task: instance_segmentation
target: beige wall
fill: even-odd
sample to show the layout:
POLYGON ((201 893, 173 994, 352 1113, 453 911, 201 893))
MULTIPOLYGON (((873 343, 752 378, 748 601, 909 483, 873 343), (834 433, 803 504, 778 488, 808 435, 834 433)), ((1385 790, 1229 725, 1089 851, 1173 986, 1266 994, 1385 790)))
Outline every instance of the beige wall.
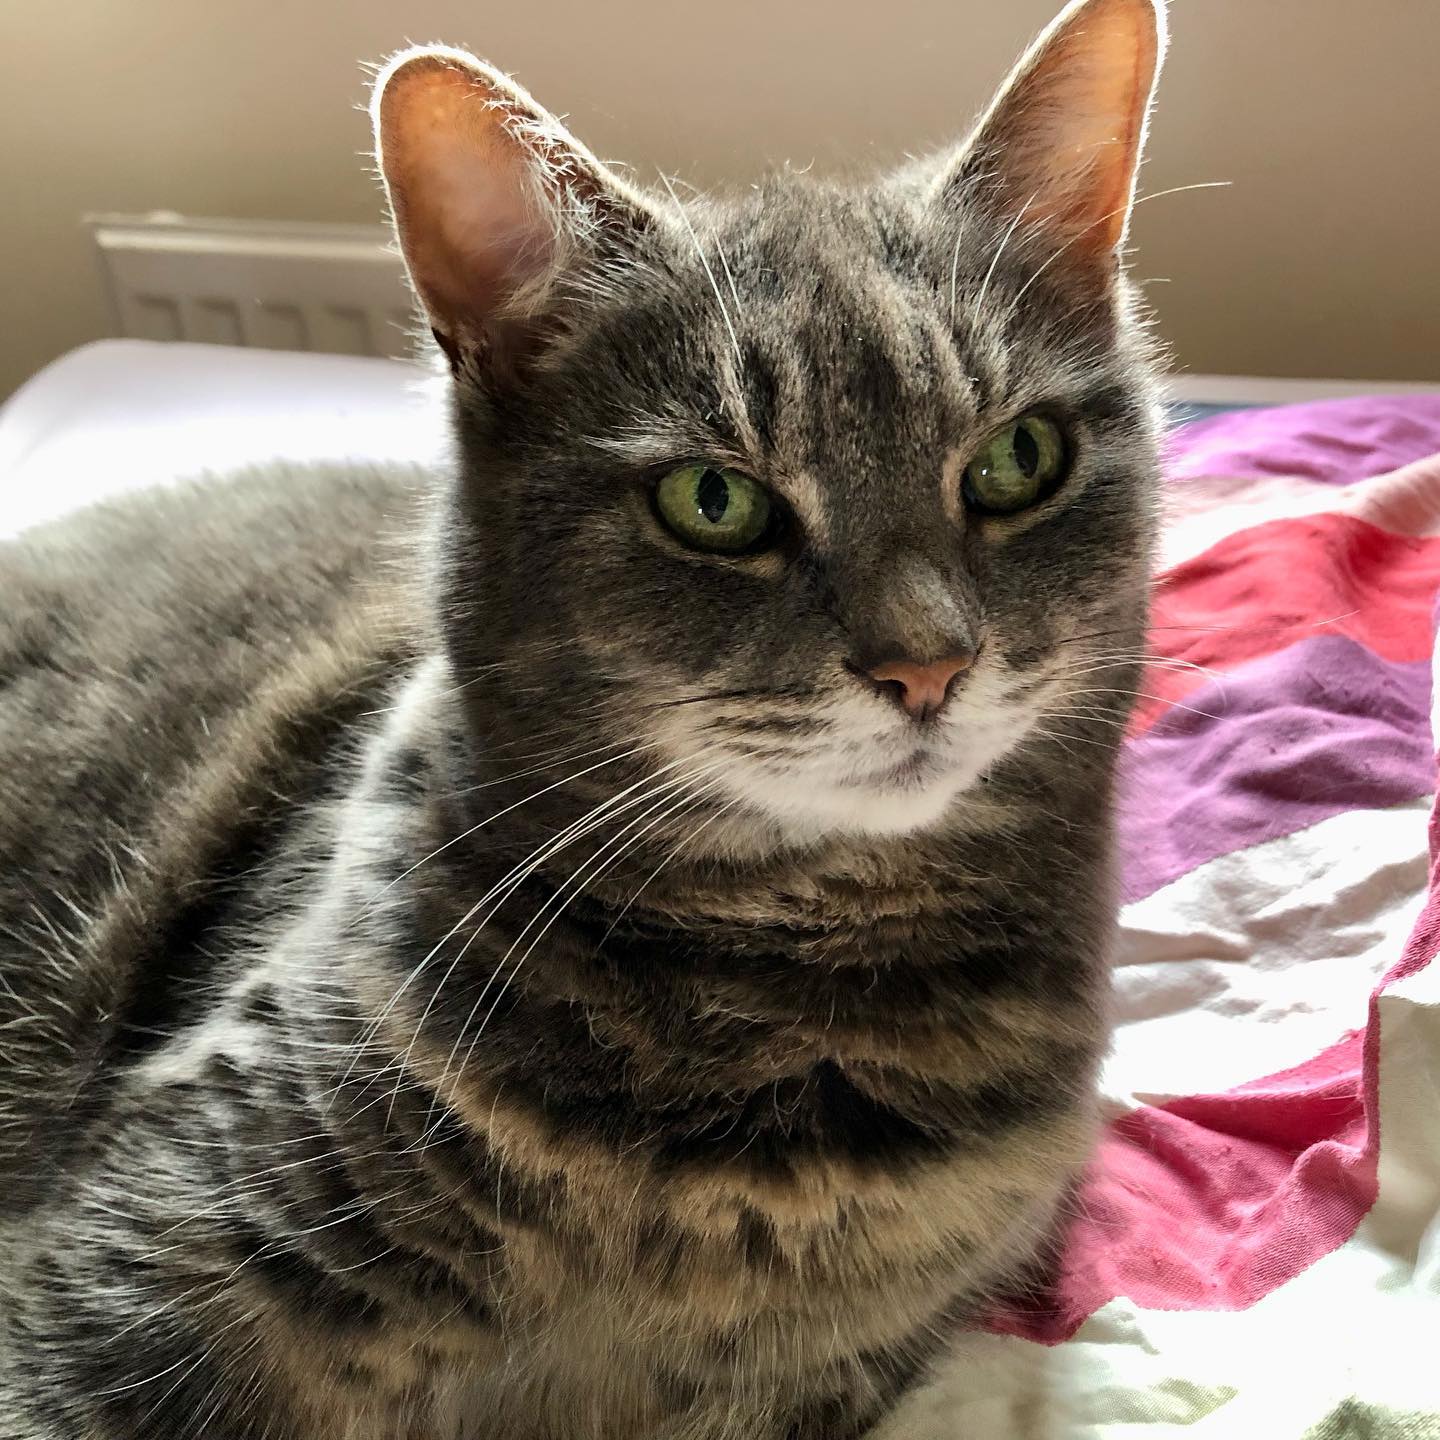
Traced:
MULTIPOLYGON (((878 163, 960 133, 1023 43, 1059 0, 728 0, 704 5, 674 0, 541 0, 505 5, 469 0, 75 0, 58 10, 34 0, 2 0, 0 17, 0 395, 61 350, 107 332, 81 212, 159 208, 242 217, 376 219, 379 205, 366 165, 361 65, 410 39, 461 42, 513 71, 605 156, 632 161, 643 179, 659 164, 701 184, 744 178, 766 162, 878 163)), ((1136 216, 1137 275, 1159 280, 1149 291, 1181 364, 1195 371, 1440 380, 1440 81, 1440 6, 1429 0, 1173 0, 1173 44, 1143 183, 1147 190, 1225 178, 1232 187, 1157 198, 1136 216)))

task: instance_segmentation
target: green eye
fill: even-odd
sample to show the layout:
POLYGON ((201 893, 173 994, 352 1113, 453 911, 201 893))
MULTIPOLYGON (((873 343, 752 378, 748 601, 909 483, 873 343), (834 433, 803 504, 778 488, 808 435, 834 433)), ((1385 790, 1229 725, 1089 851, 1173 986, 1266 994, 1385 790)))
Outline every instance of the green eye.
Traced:
POLYGON ((679 539, 696 548, 733 554, 752 549, 769 534, 775 509, 767 491, 755 481, 733 469, 720 469, 701 464, 689 464, 670 472, 661 480, 655 493, 656 508, 665 524, 679 539))
POLYGON ((995 514, 1013 513, 1024 509, 1050 494, 1063 476, 1067 460, 1065 442, 1059 426, 1045 416, 1034 414, 1022 417, 994 434, 981 448, 964 472, 963 486, 967 502, 978 511, 995 514))

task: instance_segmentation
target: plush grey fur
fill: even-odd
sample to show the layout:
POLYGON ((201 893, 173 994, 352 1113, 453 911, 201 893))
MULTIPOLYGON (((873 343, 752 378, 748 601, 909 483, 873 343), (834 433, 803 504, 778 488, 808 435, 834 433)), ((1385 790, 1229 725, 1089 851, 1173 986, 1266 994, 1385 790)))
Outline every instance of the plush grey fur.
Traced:
POLYGON ((1156 445, 1146 346, 1114 263, 1055 261, 1055 235, 1010 222, 985 147, 860 188, 783 175, 732 201, 694 201, 685 221, 587 232, 521 354, 440 336, 455 369, 453 474, 269 471, 106 507, 0 548, 0 1435, 7 1440, 632 1440, 843 1440, 874 1421, 962 1324, 1042 1257, 1091 1142, 1112 920, 1110 791, 1144 626, 1156 445), (693 456, 737 466, 773 488, 792 525, 776 550, 736 560, 684 549, 655 518, 654 476, 693 456), (1039 408, 1063 423, 1073 465, 1054 497, 1013 519, 981 519, 958 502, 957 469, 998 424, 1039 408), (921 726, 855 674, 887 656, 948 648, 977 653, 950 706, 921 726))

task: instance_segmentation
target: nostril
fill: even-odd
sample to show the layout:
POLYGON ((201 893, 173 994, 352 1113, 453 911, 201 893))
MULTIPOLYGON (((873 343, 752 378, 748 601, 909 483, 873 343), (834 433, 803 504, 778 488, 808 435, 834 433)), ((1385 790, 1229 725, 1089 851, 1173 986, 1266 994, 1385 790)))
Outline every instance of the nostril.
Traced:
POLYGON ((845 668, 863 685, 876 694, 901 702, 905 693, 905 686, 899 678, 880 678, 873 669, 868 667, 862 663, 846 659, 843 663, 845 668))
POLYGON ((898 679, 878 679, 872 676, 863 676, 877 693, 898 703, 904 705, 907 693, 907 689, 904 683, 898 679))

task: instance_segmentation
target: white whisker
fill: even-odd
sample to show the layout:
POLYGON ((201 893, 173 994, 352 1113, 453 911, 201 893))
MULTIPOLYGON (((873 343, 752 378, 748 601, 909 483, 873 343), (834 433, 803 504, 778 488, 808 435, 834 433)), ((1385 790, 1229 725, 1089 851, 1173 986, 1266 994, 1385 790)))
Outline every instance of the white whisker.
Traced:
MULTIPOLYGON (((482 906, 493 901, 489 910, 479 921, 453 958, 431 995, 415 1027, 403 1056, 394 1062, 397 1069, 396 1086, 391 1092, 392 1106, 416 1043, 439 995, 465 957, 474 941, 508 898, 548 859, 610 819, 693 777, 689 775, 655 784, 657 777, 689 761, 681 759, 669 763, 658 772, 634 783, 590 810, 535 850, 492 886, 448 934, 453 935, 459 924, 463 924, 482 906), (631 800, 621 803, 634 791, 647 786, 653 787, 631 800)), ((460 1032, 469 1024, 499 973, 498 967, 477 998, 460 1032)), ((459 1035, 444 1068, 447 1072, 459 1042, 459 1035)))
MULTIPOLYGON (((1027 211, 1038 195, 1038 190, 1023 205, 1003 234, 983 279, 981 288, 971 311, 972 327, 978 328, 981 322, 984 301, 993 276, 1001 258, 1012 236, 1022 221, 1027 211)), ((950 317, 953 329, 956 300, 956 281, 960 243, 964 233, 962 228, 952 256, 950 317)))
MULTIPOLYGON (((509 987, 529 957, 564 911, 570 900, 580 893, 586 883, 594 882, 603 869, 612 869, 635 844, 677 810, 703 801, 704 796, 716 787, 712 786, 698 796, 684 794, 680 800, 672 803, 647 825, 637 831, 634 826, 665 804, 665 800, 636 816, 623 830, 590 856, 575 873, 542 907, 512 943, 496 968, 497 976, 527 933, 557 899, 561 902, 530 944, 515 962, 473 1036, 457 1074, 463 1073, 473 1055, 475 1047, 509 987), (607 853, 618 844, 620 849, 612 857, 607 853)), ((716 762, 686 775, 681 783, 685 783, 720 766, 723 762, 716 762)), ((479 1002, 471 1011, 472 1019, 479 1002)))
POLYGON ((617 756, 613 756, 572 774, 494 813, 448 840, 396 876, 376 894, 377 899, 439 854, 520 807, 573 781, 604 767, 654 747, 653 742, 637 745, 617 756))
MULTIPOLYGON (((1094 220, 1062 245, 1046 259, 1020 288, 1006 314, 1005 323, 1014 315, 1029 288, 1037 281, 1046 270, 1091 230, 1125 212, 1132 207, 1127 204, 1118 207, 1094 220)), ((1167 196, 1194 190, 1229 187, 1231 181, 1211 181, 1173 187, 1141 197, 1133 202, 1134 206, 1167 196)))
POLYGON ((679 199, 669 178, 661 169, 658 173, 676 207, 677 211, 689 234, 713 290, 737 359, 743 363, 738 337, 711 266, 688 214, 679 199))

